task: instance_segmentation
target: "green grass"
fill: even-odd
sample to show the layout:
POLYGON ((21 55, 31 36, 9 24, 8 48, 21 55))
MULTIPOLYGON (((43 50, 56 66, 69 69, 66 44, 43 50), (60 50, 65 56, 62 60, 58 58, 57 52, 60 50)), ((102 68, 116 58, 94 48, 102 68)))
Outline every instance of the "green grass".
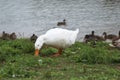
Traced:
POLYGON ((92 43, 86 44, 80 42, 77 42, 73 45, 71 47, 67 48, 63 51, 62 55, 58 57, 51 57, 51 55, 57 51, 57 50, 51 47, 46 47, 45 45, 41 51, 40 56, 36 57, 34 55, 34 45, 30 40, 26 39, 17 39, 19 40, 11 41, 13 40, 7 41, 0 40, 0 80, 119 80, 120 78, 120 50, 116 49, 117 48, 112 48, 108 46, 108 43, 98 42, 94 48, 91 44, 92 43))

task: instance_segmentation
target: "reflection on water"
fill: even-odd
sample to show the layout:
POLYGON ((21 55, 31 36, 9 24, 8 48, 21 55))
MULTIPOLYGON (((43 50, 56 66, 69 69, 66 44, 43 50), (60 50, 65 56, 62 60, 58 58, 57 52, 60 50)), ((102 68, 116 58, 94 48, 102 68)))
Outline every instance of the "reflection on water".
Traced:
POLYGON ((97 34, 101 35, 103 31, 105 31, 109 33, 112 33, 117 34, 117 33, 120 29, 120 1, 118 0, 68 0, 25 0, 10 0, 4 1, 6 0, 0 0, 0 33, 3 31, 9 32, 24 33, 24 37, 28 37, 34 33, 38 35, 45 33, 45 31, 54 27, 58 27, 57 24, 57 22, 61 21, 64 19, 66 19, 67 25, 66 27, 62 26, 62 28, 73 29, 79 28, 80 29, 79 38, 77 39, 82 39, 84 35, 91 32, 91 30, 95 30, 96 34, 97 34))

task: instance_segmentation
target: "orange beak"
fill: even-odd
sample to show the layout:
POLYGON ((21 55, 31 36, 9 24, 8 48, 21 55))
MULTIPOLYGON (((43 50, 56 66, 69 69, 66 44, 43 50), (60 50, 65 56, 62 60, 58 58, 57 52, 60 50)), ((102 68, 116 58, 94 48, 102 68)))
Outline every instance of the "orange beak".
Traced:
POLYGON ((34 56, 38 56, 39 54, 39 50, 37 49, 36 48, 34 56))

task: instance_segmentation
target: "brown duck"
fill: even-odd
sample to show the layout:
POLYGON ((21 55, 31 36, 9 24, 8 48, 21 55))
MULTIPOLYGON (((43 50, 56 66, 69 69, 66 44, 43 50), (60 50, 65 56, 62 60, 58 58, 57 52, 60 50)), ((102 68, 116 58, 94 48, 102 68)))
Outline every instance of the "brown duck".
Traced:
POLYGON ((10 34, 10 39, 13 40, 17 39, 17 37, 15 33, 14 32, 10 34))
POLYGON ((105 32, 103 32, 103 36, 105 40, 107 40, 111 41, 115 39, 116 37, 117 39, 117 35, 112 34, 108 34, 105 32))
POLYGON ((31 41, 34 42, 35 42, 38 37, 36 36, 38 35, 33 34, 30 38, 31 41))
POLYGON ((119 49, 120 49, 120 30, 119 32, 119 36, 116 38, 112 40, 112 44, 108 44, 112 47, 115 47, 119 49))
POLYGON ((90 41, 104 41, 104 38, 100 36, 96 35, 95 36, 95 31, 92 31, 91 34, 85 35, 84 39, 84 43, 85 41, 86 43, 90 41))
POLYGON ((10 39, 10 35, 4 31, 3 31, 1 39, 5 40, 9 40, 10 39))
POLYGON ((59 22, 58 21, 57 26, 62 26, 62 25, 66 26, 66 20, 64 18, 63 22, 59 22))

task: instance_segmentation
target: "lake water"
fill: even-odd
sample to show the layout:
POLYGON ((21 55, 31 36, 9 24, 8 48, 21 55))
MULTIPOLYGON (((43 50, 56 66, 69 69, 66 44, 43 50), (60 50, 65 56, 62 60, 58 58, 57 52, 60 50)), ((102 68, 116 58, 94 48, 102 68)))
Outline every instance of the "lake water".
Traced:
POLYGON ((57 22, 63 21, 63 19, 66 19, 67 25, 68 26, 59 26, 62 28, 70 29, 74 30, 77 28, 81 29, 80 30, 80 32, 78 36, 78 40, 82 40, 85 34, 91 33, 92 30, 95 30, 95 33, 99 35, 103 35, 101 34, 105 31, 108 33, 118 34, 118 32, 120 29, 120 0, 0 0, 0 33, 2 33, 2 31, 5 31, 9 33, 16 32, 18 36, 30 37, 33 33, 37 34, 38 36, 45 33, 48 30, 52 28, 57 27, 57 22))

